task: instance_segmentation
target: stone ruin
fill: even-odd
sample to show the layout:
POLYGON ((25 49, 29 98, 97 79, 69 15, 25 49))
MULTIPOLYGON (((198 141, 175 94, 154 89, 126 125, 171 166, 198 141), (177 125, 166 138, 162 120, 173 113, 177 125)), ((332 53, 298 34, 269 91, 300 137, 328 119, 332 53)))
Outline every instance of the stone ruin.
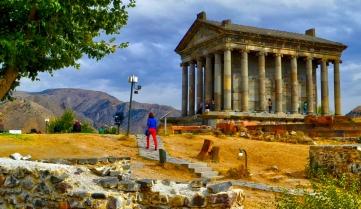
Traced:
POLYGON ((226 182, 215 184, 208 184, 203 180, 198 180, 186 183, 163 180, 140 179, 136 180, 131 177, 130 158, 111 158, 71 159, 59 159, 45 160, 42 162, 19 160, 15 160, 7 158, 0 158, 0 208, 19 208, 33 209, 37 208, 48 209, 65 209, 78 208, 91 209, 152 208, 242 208, 245 197, 243 191, 239 189, 233 189, 231 182, 226 182))
POLYGON ((347 145, 320 145, 310 146, 309 157, 310 155, 310 164, 309 166, 312 171, 317 171, 319 168, 333 175, 341 175, 345 174, 348 175, 355 176, 361 179, 361 144, 351 144, 347 145))

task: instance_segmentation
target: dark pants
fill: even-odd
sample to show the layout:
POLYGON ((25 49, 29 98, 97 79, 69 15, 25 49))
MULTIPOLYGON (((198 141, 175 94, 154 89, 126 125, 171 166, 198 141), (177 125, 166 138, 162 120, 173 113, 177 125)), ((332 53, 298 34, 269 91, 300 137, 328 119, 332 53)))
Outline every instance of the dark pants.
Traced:
POLYGON ((267 107, 269 108, 269 112, 270 114, 272 110, 272 106, 267 107))

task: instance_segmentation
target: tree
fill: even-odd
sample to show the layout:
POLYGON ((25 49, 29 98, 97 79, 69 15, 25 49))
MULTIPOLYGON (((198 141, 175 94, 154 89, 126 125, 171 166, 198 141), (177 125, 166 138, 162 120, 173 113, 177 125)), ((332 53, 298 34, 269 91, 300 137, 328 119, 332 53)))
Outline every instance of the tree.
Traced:
POLYGON ((115 38, 110 38, 109 35, 118 34, 120 29, 127 24, 128 18, 128 9, 135 6, 135 0, 130 0, 125 4, 120 0, 0 0, 0 99, 9 98, 15 87, 19 85, 20 78, 25 77, 36 80, 39 72, 47 72, 51 73, 56 70, 67 67, 72 67, 79 68, 80 66, 77 62, 83 55, 87 55, 91 59, 99 60, 110 53, 114 53, 117 48, 123 48, 127 46, 127 43, 115 44, 115 38))
POLYGON ((70 109, 66 109, 61 117, 58 117, 51 120, 48 126, 48 131, 51 133, 68 133, 72 132, 73 124, 75 120, 76 117, 74 111, 70 109))

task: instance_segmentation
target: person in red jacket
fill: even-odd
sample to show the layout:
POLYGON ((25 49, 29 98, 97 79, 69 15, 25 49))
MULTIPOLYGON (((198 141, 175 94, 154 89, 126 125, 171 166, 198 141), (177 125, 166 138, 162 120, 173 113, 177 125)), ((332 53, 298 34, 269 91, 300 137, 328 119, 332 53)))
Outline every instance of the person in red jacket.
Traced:
POLYGON ((157 141, 156 136, 157 122, 155 118, 154 119, 154 114, 151 112, 150 112, 148 117, 147 124, 147 128, 148 132, 147 137, 147 144, 146 149, 149 149, 149 140, 151 134, 152 136, 155 148, 156 151, 157 149, 157 141))

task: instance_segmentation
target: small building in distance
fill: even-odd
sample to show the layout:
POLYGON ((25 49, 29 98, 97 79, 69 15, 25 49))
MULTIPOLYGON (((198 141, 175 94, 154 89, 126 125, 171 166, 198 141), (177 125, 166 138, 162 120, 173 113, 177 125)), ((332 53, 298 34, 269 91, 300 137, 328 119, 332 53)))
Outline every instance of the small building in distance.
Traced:
POLYGON ((317 107, 317 79, 320 79, 321 101, 322 115, 330 115, 329 102, 329 83, 328 76, 330 63, 332 63, 334 76, 334 106, 335 115, 341 115, 340 72, 341 54, 348 47, 344 44, 317 37, 314 28, 306 30, 304 34, 252 27, 235 24, 228 20, 219 21, 208 20, 205 12, 201 12, 182 39, 175 50, 181 56, 182 78, 182 116, 192 116, 205 104, 213 103, 214 111, 206 112, 205 115, 220 115, 225 114, 237 116, 243 116, 252 115, 256 116, 295 117, 303 118, 301 113, 312 115, 316 113, 317 107), (320 69, 320 78, 317 78, 317 69, 320 69))

